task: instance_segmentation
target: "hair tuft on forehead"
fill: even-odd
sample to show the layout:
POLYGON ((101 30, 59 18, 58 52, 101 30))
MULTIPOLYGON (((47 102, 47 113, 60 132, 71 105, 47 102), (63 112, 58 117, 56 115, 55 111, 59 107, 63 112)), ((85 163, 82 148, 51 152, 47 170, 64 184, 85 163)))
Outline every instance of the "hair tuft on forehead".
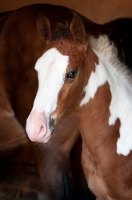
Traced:
POLYGON ((67 25, 65 25, 61 23, 57 23, 55 28, 52 32, 50 40, 53 41, 60 39, 67 39, 72 38, 72 36, 69 28, 67 23, 65 24, 67 25))

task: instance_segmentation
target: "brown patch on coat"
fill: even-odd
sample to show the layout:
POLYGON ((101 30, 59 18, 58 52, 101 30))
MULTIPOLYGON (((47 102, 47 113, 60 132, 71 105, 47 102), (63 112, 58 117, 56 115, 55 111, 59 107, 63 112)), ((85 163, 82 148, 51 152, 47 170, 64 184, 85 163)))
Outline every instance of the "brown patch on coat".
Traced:
POLYGON ((121 200, 125 199, 130 200, 132 191, 131 187, 132 181, 132 175, 131 177, 132 171, 131 166, 132 152, 128 156, 118 155, 117 152, 117 146, 116 146, 119 135, 120 121, 121 120, 117 119, 114 125, 109 126, 109 118, 110 114, 109 107, 111 100, 111 94, 108 82, 102 86, 99 87, 93 99, 90 99, 89 103, 85 105, 78 109, 76 116, 77 116, 79 129, 83 140, 82 163, 84 172, 89 186, 94 193, 100 199, 106 199, 108 198, 121 200))
POLYGON ((65 82, 59 93, 58 98, 58 103, 57 108, 54 112, 53 114, 57 115, 59 119, 62 115, 63 115, 65 111, 69 109, 73 106, 74 107, 78 106, 78 104, 80 104, 81 99, 84 98, 85 94, 84 90, 82 89, 86 86, 92 72, 95 71, 95 65, 100 63, 99 62, 98 58, 96 55, 93 51, 90 46, 86 46, 89 44, 84 45, 68 42, 70 41, 63 41, 65 48, 61 47, 60 43, 59 45, 58 43, 57 47, 62 54, 65 53, 63 54, 69 55, 69 64, 67 67, 67 72, 65 73, 68 73, 73 70, 75 70, 77 71, 77 75, 74 79, 70 79, 70 80, 65 79, 65 82), (62 50, 65 49, 65 52, 62 50))

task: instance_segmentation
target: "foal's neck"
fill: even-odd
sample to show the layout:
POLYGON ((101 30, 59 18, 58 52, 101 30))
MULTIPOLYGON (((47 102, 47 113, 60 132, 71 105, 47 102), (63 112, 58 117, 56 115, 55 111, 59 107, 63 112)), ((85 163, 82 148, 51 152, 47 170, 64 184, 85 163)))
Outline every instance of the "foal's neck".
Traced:
MULTIPOLYGON (((91 98, 94 99, 96 93, 98 89, 106 83, 108 83, 110 90, 111 95, 111 99, 109 107, 110 114, 109 121, 108 119, 109 126, 111 126, 115 124, 117 120, 120 120, 120 130, 119 128, 120 137, 117 142, 117 152, 118 154, 122 154, 125 156, 129 154, 130 150, 132 150, 132 77, 127 74, 129 74, 128 70, 125 65, 122 64, 117 57, 117 54, 116 49, 113 44, 111 44, 107 37, 108 36, 102 36, 97 40, 96 40, 92 38, 91 41, 91 46, 93 50, 97 56, 99 60, 99 64, 95 64, 95 71, 92 72, 85 89, 86 94, 84 98, 81 102, 80 106, 82 106, 88 103, 91 98)), ((105 98, 105 95, 100 98, 105 98)))

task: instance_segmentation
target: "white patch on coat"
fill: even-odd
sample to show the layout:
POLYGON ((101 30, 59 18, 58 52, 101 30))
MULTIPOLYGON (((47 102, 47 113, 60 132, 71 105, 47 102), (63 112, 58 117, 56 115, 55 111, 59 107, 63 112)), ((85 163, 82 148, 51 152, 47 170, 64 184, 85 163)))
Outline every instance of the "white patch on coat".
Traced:
POLYGON ((38 83, 39 81, 38 91, 36 97, 34 101, 33 110, 37 110, 37 111, 41 112, 45 111, 46 113, 50 113, 50 114, 56 109, 58 94, 61 88, 64 83, 65 75, 67 66, 68 66, 69 61, 69 57, 65 55, 62 55, 56 48, 52 48, 47 51, 40 57, 36 63, 35 69, 37 70, 38 74, 38 83))
POLYGON ((90 99, 90 98, 94 98, 94 96, 97 91, 98 87, 103 85, 107 80, 106 71, 104 70, 104 66, 102 64, 98 65, 95 64, 96 67, 95 72, 92 72, 87 85, 84 89, 85 93, 85 96, 81 102, 80 106, 81 106, 88 103, 90 99))
POLYGON ((80 105, 81 106, 89 102, 90 98, 94 98, 95 95, 99 87, 107 82, 109 83, 112 99, 109 107, 110 111, 109 125, 113 125, 115 124, 117 119, 119 119, 121 123, 119 133, 120 131, 120 137, 117 142, 117 153, 126 156, 129 154, 132 149, 132 76, 129 76, 129 71, 127 70, 125 65, 121 64, 118 58, 117 57, 116 49, 114 48, 113 44, 111 44, 106 36, 101 36, 98 40, 92 39, 91 40, 91 45, 96 55, 98 56, 99 60, 99 65, 96 66, 95 71, 96 72, 92 72, 87 85, 84 90, 85 90, 86 94, 80 105))

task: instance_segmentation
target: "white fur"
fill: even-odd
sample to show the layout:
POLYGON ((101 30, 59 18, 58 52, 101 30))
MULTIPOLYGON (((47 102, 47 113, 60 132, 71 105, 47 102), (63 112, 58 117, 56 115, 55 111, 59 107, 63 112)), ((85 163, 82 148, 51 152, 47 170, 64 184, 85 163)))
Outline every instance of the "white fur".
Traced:
POLYGON ((56 48, 51 48, 53 49, 50 49, 41 56, 38 60, 35 67, 38 73, 38 78, 39 86, 37 94, 34 102, 33 109, 38 111, 41 112, 45 111, 46 113, 50 113, 50 114, 56 109, 57 101, 58 94, 64 82, 65 75, 67 66, 69 61, 69 57, 67 56, 62 55, 56 48))
POLYGON ((80 106, 81 106, 89 102, 90 98, 94 98, 94 96, 97 91, 98 87, 102 85, 107 81, 106 76, 107 78, 106 74, 106 70, 105 72, 104 67, 102 64, 98 65, 95 64, 96 68, 95 72, 92 72, 87 85, 84 90, 86 92, 85 96, 81 102, 80 106))
POLYGON ((92 39, 91 40, 91 45, 94 51, 98 57, 99 59, 99 65, 96 66, 95 72, 92 72, 87 85, 85 88, 86 94, 80 105, 81 106, 89 102, 90 98, 94 98, 94 96, 96 93, 99 87, 100 86, 106 83, 106 80, 109 84, 112 97, 111 102, 109 107, 110 111, 109 125, 114 125, 117 119, 119 119, 121 124, 119 132, 120 132, 120 137, 117 142, 117 153, 126 156, 130 153, 130 150, 132 150, 132 80, 131 82, 132 78, 128 75, 128 71, 124 65, 120 63, 119 59, 117 57, 116 50, 112 44, 111 44, 106 36, 101 36, 98 40, 92 39))

